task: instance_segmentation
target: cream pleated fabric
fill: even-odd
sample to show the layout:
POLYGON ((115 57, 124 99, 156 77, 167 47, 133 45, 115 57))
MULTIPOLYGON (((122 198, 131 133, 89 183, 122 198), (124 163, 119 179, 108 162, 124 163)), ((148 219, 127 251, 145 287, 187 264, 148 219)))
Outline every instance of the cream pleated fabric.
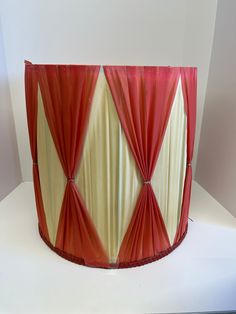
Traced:
POLYGON ((104 73, 100 72, 96 86, 84 148, 81 162, 78 173, 76 177, 76 181, 79 190, 82 195, 88 210, 96 226, 99 235, 110 259, 110 263, 115 262, 117 257, 121 242, 131 218, 141 186, 141 179, 134 160, 130 151, 116 111, 115 107, 104 73))
MULTIPOLYGON (((94 96, 82 155, 75 181, 97 230, 111 263, 115 262, 118 254, 121 243, 131 218, 142 184, 142 180, 122 129, 110 91, 104 73, 100 72, 97 82, 94 96)), ((171 244, 173 242, 180 217, 184 181, 186 166, 186 115, 184 111, 184 104, 180 79, 160 153, 152 179, 152 184, 167 230, 171 244)), ((66 183, 66 178, 63 172, 48 125, 39 88, 38 97, 38 110, 37 125, 38 157, 40 183, 49 235, 51 243, 55 245, 58 224, 66 183)))
POLYGON ((62 168, 50 131, 46 118, 41 95, 39 87, 38 89, 38 105, 37 128, 37 138, 38 160, 40 183, 44 207, 50 240, 53 245, 55 245, 58 224, 65 188, 67 181, 62 168))
POLYGON ((180 217, 184 182, 186 166, 186 152, 187 146, 186 142, 187 138, 187 118, 184 109, 184 103, 181 84, 181 79, 179 79, 178 85, 166 131, 156 167, 153 174, 152 180, 152 184, 166 227, 171 245, 173 243, 180 217))

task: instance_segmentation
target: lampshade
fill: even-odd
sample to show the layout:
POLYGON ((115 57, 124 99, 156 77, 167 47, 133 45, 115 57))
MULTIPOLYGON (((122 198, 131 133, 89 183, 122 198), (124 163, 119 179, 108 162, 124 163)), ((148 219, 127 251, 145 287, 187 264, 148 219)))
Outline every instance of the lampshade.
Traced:
POLYGON ((142 265, 164 257, 180 244, 187 232, 192 176, 192 162, 196 117, 197 68, 193 67, 135 66, 64 65, 50 65, 34 64, 25 61, 25 86, 27 117, 31 151, 33 163, 33 178, 40 235, 47 245, 59 255, 73 262, 87 266, 107 268, 122 268, 142 265))

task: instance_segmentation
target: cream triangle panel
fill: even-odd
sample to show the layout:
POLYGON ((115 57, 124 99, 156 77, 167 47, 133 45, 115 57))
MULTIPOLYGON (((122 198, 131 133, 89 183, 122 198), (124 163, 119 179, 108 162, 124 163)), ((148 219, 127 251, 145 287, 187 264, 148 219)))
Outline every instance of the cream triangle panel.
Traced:
POLYGON ((186 167, 186 158, 187 118, 184 109, 184 102, 182 93, 181 80, 180 78, 178 85, 170 116, 161 149, 155 170, 152 179, 152 185, 165 223, 171 244, 173 243, 180 217, 183 191, 186 167))
POLYGON ((41 95, 40 88, 38 88, 38 105, 37 128, 37 141, 38 159, 39 171, 40 183, 46 219, 50 240, 53 245, 55 245, 58 223, 61 210, 61 207, 64 195, 66 183, 66 179, 57 153, 45 115, 43 103, 41 95))
POLYGON ((84 147, 80 166, 76 178, 76 183, 94 223, 103 244, 109 256, 111 263, 115 262, 117 257, 121 242, 126 231, 132 215, 141 186, 141 179, 134 160, 129 148, 117 114, 116 110, 104 73, 100 72, 97 82, 84 147))

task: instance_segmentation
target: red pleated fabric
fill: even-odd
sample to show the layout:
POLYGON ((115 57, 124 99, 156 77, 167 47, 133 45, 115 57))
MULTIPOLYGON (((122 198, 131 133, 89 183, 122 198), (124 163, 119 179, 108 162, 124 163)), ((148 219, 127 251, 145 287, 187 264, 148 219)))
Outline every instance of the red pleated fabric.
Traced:
POLYGON ((175 238, 175 243, 177 243, 185 232, 187 227, 190 202, 192 181, 192 168, 191 163, 192 161, 194 144, 196 123, 196 113, 197 91, 197 68, 191 68, 181 68, 181 77, 182 87, 185 109, 187 116, 187 163, 186 172, 183 195, 181 215, 179 224, 175 238))
POLYGON ((95 227, 83 202, 80 194, 75 184, 74 179, 80 161, 85 135, 87 128, 91 105, 99 70, 99 66, 52 65, 39 65, 38 68, 40 87, 44 105, 45 113, 58 155, 68 181, 65 192, 59 222, 56 241, 56 247, 61 250, 76 257, 83 259, 85 264, 90 265, 102 265, 108 263, 108 259, 96 231, 95 227))
POLYGON ((39 179, 39 175, 37 159, 37 122, 38 100, 38 87, 37 72, 29 61, 25 61, 25 88, 26 106, 27 118, 29 134, 30 146, 33 163, 33 177, 35 196, 36 206, 39 224, 40 228, 45 236, 47 240, 49 240, 49 236, 46 222, 46 218, 44 210, 39 179))
POLYGON ((125 133, 130 147, 144 181, 132 218, 121 245, 118 258, 118 262, 123 263, 135 261, 158 255, 163 251, 170 247, 168 236, 158 204, 150 182, 160 150, 164 136, 176 90, 180 72, 179 68, 167 67, 104 66, 104 70, 116 107, 122 127, 125 133))

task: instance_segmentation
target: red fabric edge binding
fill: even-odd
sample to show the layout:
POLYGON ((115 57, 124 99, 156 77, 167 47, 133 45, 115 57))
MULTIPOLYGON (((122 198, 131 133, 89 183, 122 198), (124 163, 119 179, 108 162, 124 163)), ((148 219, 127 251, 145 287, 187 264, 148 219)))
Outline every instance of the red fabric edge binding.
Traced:
POLYGON ((140 266, 156 261, 164 257, 169 254, 179 246, 184 239, 187 233, 188 228, 188 224, 184 233, 181 237, 178 242, 177 242, 166 250, 159 253, 158 255, 149 257, 141 260, 129 262, 127 263, 121 263, 105 265, 104 264, 94 263, 94 265, 86 264, 83 258, 80 258, 67 253, 53 246, 47 239, 43 234, 41 230, 39 225, 38 224, 39 233, 42 239, 50 249, 56 253, 60 256, 69 261, 77 264, 89 267, 98 268, 111 269, 115 269, 128 268, 140 266))

